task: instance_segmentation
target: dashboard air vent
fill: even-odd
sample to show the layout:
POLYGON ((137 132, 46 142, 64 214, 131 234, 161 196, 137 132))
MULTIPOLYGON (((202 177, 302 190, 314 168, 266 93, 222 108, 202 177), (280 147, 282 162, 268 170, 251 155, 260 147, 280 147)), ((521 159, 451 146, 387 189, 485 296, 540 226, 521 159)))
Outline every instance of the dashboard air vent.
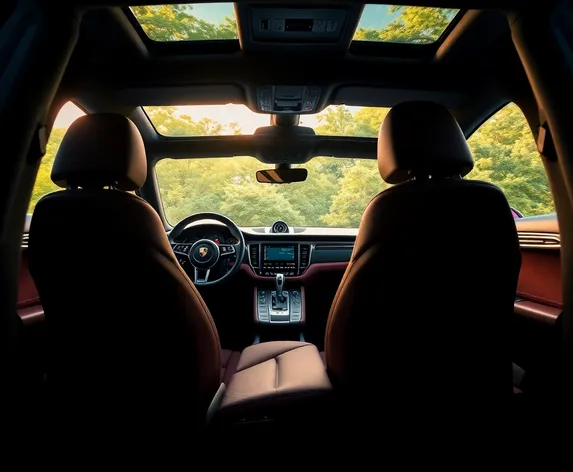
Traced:
POLYGON ((523 248, 550 249, 555 249, 560 248, 560 235, 553 233, 518 232, 520 246, 523 248))
POLYGON ((271 233, 289 233, 289 228, 287 224, 285 222, 281 221, 276 221, 271 227, 271 233))
POLYGON ((308 267, 310 262, 311 246, 312 245, 306 244, 301 244, 300 247, 300 262, 299 266, 301 271, 304 272, 308 267))
POLYGON ((251 266, 256 269, 260 267, 259 260, 260 262, 260 245, 258 244, 253 244, 249 245, 249 255, 251 266))

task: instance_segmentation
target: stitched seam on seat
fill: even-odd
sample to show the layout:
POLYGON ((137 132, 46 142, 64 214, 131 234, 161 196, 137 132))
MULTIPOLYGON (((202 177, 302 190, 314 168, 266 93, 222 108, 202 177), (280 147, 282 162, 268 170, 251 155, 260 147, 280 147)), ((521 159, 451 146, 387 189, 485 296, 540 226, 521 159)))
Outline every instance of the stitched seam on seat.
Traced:
POLYGON ((289 352, 312 345, 313 344, 307 343, 306 343, 301 346, 296 346, 291 348, 286 351, 282 352, 277 356, 276 357, 274 356, 267 359, 264 359, 260 361, 242 368, 241 370, 237 370, 236 372, 241 372, 257 365, 259 365, 274 359, 275 361, 281 356, 289 352))
POLYGON ((278 358, 275 358, 274 360, 276 365, 275 376, 275 391, 278 391, 279 385, 279 365, 278 358))

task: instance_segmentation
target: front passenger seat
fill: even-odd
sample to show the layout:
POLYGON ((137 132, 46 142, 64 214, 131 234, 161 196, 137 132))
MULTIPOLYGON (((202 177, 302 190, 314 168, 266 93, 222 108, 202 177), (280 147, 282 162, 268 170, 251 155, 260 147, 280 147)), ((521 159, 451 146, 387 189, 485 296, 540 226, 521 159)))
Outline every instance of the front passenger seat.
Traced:
POLYGON ((333 303, 327 324, 325 343, 325 362, 334 385, 359 405, 369 398, 365 418, 377 411, 406 416, 431 412, 441 419, 461 406, 478 409, 512 396, 512 364, 509 355, 509 324, 512 314, 521 259, 514 219, 504 194, 492 184, 464 179, 473 167, 472 155, 460 127, 449 111, 440 105, 428 101, 397 104, 388 114, 380 130, 378 145, 378 168, 383 179, 394 186, 377 195, 369 204, 363 216, 352 256, 333 303))

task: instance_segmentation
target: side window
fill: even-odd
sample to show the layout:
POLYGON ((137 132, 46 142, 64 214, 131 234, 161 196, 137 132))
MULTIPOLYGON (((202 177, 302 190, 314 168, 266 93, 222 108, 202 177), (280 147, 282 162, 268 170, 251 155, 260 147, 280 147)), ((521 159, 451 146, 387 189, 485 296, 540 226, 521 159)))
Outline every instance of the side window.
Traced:
POLYGON ((81 109, 71 102, 67 102, 61 109, 56 119, 47 144, 46 154, 42 159, 37 175, 33 191, 28 210, 28 213, 32 213, 38 201, 44 196, 59 189, 52 181, 50 176, 56 153, 67 129, 75 119, 85 114, 81 109))
POLYGON ((493 183, 503 190, 510 205, 514 210, 514 217, 540 215, 550 213, 555 211, 553 202, 544 167, 529 126, 523 114, 517 105, 511 103, 499 111, 483 124, 470 138, 468 142, 473 153, 475 161, 474 169, 467 178, 493 183))

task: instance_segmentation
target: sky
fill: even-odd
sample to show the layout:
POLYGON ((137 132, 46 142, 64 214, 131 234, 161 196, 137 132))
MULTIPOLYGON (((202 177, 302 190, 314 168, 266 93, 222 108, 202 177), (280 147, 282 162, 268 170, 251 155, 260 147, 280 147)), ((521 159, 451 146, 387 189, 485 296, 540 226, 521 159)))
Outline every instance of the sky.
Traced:
POLYGON ((74 120, 86 114, 72 102, 67 102, 61 109, 54 123, 54 128, 68 128, 74 120))
MULTIPOLYGON (((191 116, 194 121, 198 121, 204 118, 209 118, 222 124, 228 128, 231 123, 235 122, 240 126, 244 134, 252 134, 256 128, 270 125, 270 115, 266 114, 259 114, 252 111, 244 105, 232 104, 225 105, 198 105, 182 106, 177 107, 177 114, 185 114, 191 116)), ((63 106, 55 121, 54 128, 68 128, 73 121, 84 114, 75 104, 69 102, 63 106)), ((319 125, 316 113, 315 115, 302 115, 300 121, 301 125, 314 128, 319 125)), ((348 106, 347 108, 354 114, 363 107, 348 106)))

